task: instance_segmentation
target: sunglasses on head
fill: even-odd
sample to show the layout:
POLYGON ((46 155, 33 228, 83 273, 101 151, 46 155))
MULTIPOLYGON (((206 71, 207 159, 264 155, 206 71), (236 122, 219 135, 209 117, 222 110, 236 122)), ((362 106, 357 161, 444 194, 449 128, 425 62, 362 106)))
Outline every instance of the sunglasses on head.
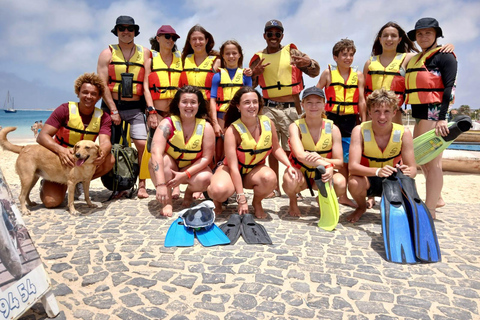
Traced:
POLYGON ((130 26, 126 26, 118 25, 117 27, 120 32, 125 32, 123 31, 128 30, 130 32, 136 31, 135 30, 135 26, 131 25, 130 26))
POLYGON ((173 41, 176 42, 178 38, 177 36, 169 34, 164 34, 165 39, 169 40, 171 37, 173 41))
POLYGON ((271 32, 267 32, 266 34, 267 38, 269 38, 273 37, 274 34, 276 38, 280 38, 282 35, 282 33, 280 32, 274 32, 276 33, 271 32))

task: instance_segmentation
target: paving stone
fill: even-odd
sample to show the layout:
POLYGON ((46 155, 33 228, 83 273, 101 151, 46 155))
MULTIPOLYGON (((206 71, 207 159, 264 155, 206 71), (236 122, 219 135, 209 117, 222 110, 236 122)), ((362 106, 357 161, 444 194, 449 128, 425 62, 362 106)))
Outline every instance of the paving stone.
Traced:
POLYGON ((207 284, 212 284, 225 283, 226 279, 226 275, 224 274, 217 274, 203 273, 202 275, 203 281, 202 279, 202 283, 207 284))
POLYGON ((310 273, 310 279, 312 282, 319 283, 330 283, 332 282, 332 278, 330 274, 320 273, 310 273))
MULTIPOLYGON (((426 310, 424 310, 412 307, 399 305, 395 305, 392 309, 392 312, 396 315, 404 318, 421 319, 425 319, 426 320, 431 318, 426 310)), ((456 318, 459 319, 463 319, 461 318, 456 318)))
POLYGON ((340 286, 332 287, 327 286, 323 284, 321 284, 317 287, 316 292, 321 292, 327 294, 335 295, 340 294, 341 290, 341 288, 340 286))
POLYGON ((94 315, 94 313, 88 310, 81 309, 79 310, 74 311, 74 316, 77 318, 85 320, 89 320, 93 319, 94 315))
POLYGON ((152 280, 141 277, 137 277, 130 280, 125 284, 130 285, 138 287, 149 288, 157 284, 157 282, 156 280, 152 280))
POLYGON ((165 293, 159 291, 153 290, 148 290, 142 293, 147 299, 148 299, 150 303, 157 306, 166 303, 168 303, 169 298, 168 297, 165 293))
POLYGON ((125 320, 133 320, 131 319, 140 320, 149 320, 150 318, 142 315, 131 310, 125 308, 121 308, 121 310, 117 313, 116 314, 120 319, 125 320))
POLYGON ((172 271, 168 270, 162 270, 154 275, 152 278, 161 282, 166 282, 170 280, 176 273, 172 271))
POLYGON ((240 289, 240 292, 244 293, 257 294, 264 288, 264 285, 256 283, 243 283, 240 289))
POLYGON ((106 255, 105 261, 109 262, 107 261, 121 261, 122 259, 122 258, 121 254, 117 253, 110 253, 106 255))
POLYGON ((426 309, 430 309, 431 303, 431 302, 422 299, 414 298, 407 296, 399 295, 397 298, 397 303, 400 305, 407 305, 420 308, 426 309))
POLYGON ((193 303, 194 308, 212 311, 217 312, 225 312, 225 309, 224 304, 220 303, 200 302, 197 302, 193 303))
POLYGON ((200 294, 204 292, 210 291, 213 289, 209 286, 205 285, 200 285, 196 287, 193 293, 195 295, 196 295, 200 294))
POLYGON ((99 285, 95 290, 95 292, 101 292, 109 290, 111 288, 107 285, 99 285))
POLYGON ((452 287, 453 292, 455 295, 459 295, 464 297, 467 298, 475 299, 479 299, 480 297, 478 292, 469 288, 457 287, 452 287))
POLYGON ((370 294, 369 301, 373 301, 384 302, 393 303, 395 298, 396 297, 392 294, 381 292, 370 292, 370 294))
POLYGON ((65 296, 73 293, 73 292, 67 285, 63 284, 58 284, 54 287, 53 292, 55 296, 65 296))
POLYGON ((364 314, 372 314, 385 313, 387 312, 384 307, 383 304, 376 302, 356 301, 355 303, 359 311, 364 314))
POLYGON ((304 280, 305 278, 305 274, 296 270, 289 270, 288 274, 287 275, 288 278, 296 279, 300 280, 304 280))
POLYGON ((238 311, 234 311, 227 313, 225 316, 225 320, 255 320, 259 318, 252 316, 251 316, 242 312, 238 311))
POLYGON ((260 311, 271 313, 278 315, 283 315, 285 312, 285 304, 278 302, 268 301, 264 301, 256 308, 260 311))
POLYGON ((303 318, 310 319, 314 317, 315 313, 315 311, 311 309, 307 309, 303 308, 302 309, 296 308, 292 308, 288 313, 289 316, 292 316, 298 318, 303 318))
POLYGON ((144 305, 144 304, 140 298, 136 293, 132 293, 119 297, 119 298, 125 305, 126 306, 130 308, 136 306, 144 305))
POLYGON ((72 266, 67 263, 56 263, 58 264, 53 264, 50 269, 55 272, 59 273, 69 269, 72 269, 72 266))
POLYGON ((203 273, 205 272, 205 268, 203 264, 197 264, 189 266, 188 267, 188 271, 191 273, 203 273))
POLYGON ((284 282, 283 279, 275 277, 269 275, 261 274, 256 274, 255 277, 255 281, 258 283, 273 284, 282 286, 284 282))
POLYGON ((132 278, 130 277, 132 276, 127 275, 123 273, 117 273, 112 275, 112 281, 115 287, 122 283, 132 278))
POLYGON ((238 309, 245 310, 250 310, 256 307, 257 305, 257 301, 255 297, 255 296, 247 294, 236 294, 232 303, 232 306, 238 309))
POLYGON ((292 284, 291 282, 292 289, 293 289, 297 292, 305 293, 309 293, 310 291, 310 287, 308 283, 300 282, 293 282, 292 284))
POLYGON ((255 274, 260 272, 260 269, 257 267, 246 265, 241 265, 238 272, 240 274, 255 274))
POLYGON ((189 275, 178 275, 171 283, 178 286, 184 287, 190 289, 192 288, 194 284, 198 277, 197 276, 189 275))
POLYGON ((271 285, 267 285, 260 293, 260 296, 265 298, 271 300, 275 299, 280 293, 282 291, 281 288, 272 286, 271 285))
POLYGON ((454 297, 453 300, 452 305, 459 308, 467 310, 474 314, 477 314, 478 316, 478 308, 477 303, 474 299, 473 301, 471 300, 458 297, 454 297))
POLYGON ((321 297, 310 294, 309 294, 306 299, 306 303, 308 307, 316 309, 328 309, 330 304, 329 302, 329 298, 327 297, 321 297))
POLYGON ((346 300, 341 297, 336 296, 336 297, 333 298, 333 301, 332 305, 333 309, 337 310, 341 310, 347 312, 353 312, 353 308, 346 300))
POLYGON ((98 308, 99 309, 110 309, 116 303, 111 294, 112 293, 106 292, 102 292, 89 297, 83 298, 83 302, 87 305, 98 308))
POLYGON ((140 312, 145 315, 150 319, 164 319, 167 317, 167 313, 166 311, 156 307, 144 307, 139 309, 140 312))
POLYGON ((88 275, 83 277, 83 280, 81 285, 84 287, 87 286, 100 282, 106 279, 106 278, 109 274, 109 272, 105 271, 101 272, 99 272, 94 274, 88 275))

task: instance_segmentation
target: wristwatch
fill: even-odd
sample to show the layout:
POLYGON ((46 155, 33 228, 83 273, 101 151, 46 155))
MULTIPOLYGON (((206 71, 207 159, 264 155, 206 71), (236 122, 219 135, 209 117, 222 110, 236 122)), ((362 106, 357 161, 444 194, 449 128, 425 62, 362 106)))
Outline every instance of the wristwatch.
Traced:
POLYGON ((157 113, 156 109, 152 106, 148 106, 146 110, 147 110, 148 114, 157 114, 157 113))

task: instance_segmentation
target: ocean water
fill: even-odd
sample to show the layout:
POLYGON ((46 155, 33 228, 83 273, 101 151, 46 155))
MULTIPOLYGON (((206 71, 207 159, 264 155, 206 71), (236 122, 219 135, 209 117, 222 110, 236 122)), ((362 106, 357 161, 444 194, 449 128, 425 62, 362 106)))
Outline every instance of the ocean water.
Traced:
POLYGON ((44 124, 50 115, 51 115, 52 111, 23 110, 19 110, 15 113, 6 113, 2 110, 0 110, 0 125, 2 128, 12 126, 17 127, 16 130, 8 134, 8 139, 33 139, 34 135, 31 127, 35 122, 41 120, 44 124))

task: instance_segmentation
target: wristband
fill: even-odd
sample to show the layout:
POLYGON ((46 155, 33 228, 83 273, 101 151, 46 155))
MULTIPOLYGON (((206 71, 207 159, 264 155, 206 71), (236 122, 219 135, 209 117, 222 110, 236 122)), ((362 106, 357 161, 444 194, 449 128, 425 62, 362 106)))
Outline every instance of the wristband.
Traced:
POLYGON ((192 176, 188 171, 188 170, 183 171, 185 172, 189 180, 192 176))
POLYGON ((116 111, 111 111, 111 115, 114 115, 119 114, 118 110, 114 110, 116 111))
POLYGON ((157 113, 156 109, 152 106, 148 106, 147 109, 148 114, 157 114, 157 113))
POLYGON ((237 194, 236 196, 236 200, 238 204, 243 204, 247 203, 246 197, 244 193, 240 193, 242 194, 237 194), (245 200, 242 202, 240 202, 240 197, 243 196, 245 197, 245 200))
POLYGON ((329 163, 329 164, 325 166, 325 169, 332 167, 333 167, 335 166, 331 163, 329 163))
POLYGON ((166 186, 166 185, 165 181, 164 183, 160 183, 155 186, 156 188, 160 186, 166 186))
POLYGON ((379 173, 381 169, 382 168, 378 168, 376 171, 375 175, 378 177, 379 177, 379 173))

